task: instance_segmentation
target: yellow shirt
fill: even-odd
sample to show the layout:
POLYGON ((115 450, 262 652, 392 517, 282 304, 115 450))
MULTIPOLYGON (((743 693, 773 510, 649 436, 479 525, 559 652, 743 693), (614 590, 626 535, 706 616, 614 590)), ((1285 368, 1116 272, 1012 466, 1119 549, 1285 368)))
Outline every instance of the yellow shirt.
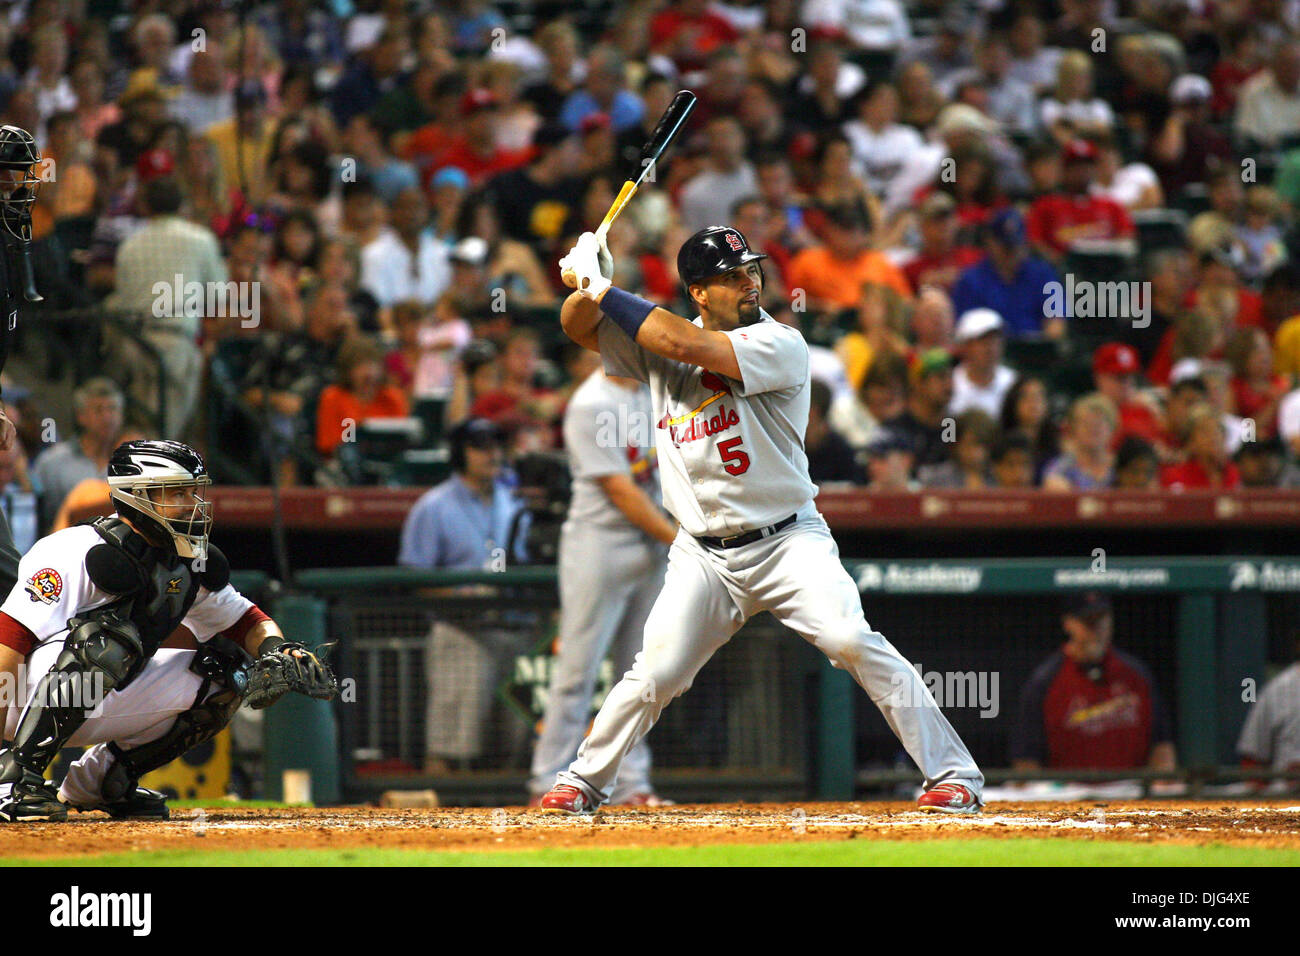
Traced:
POLYGON ((874 358, 874 349, 867 337, 859 332, 850 332, 843 336, 835 346, 844 363, 847 377, 855 391, 859 390, 870 368, 874 358))
POLYGON ((1300 315, 1295 315, 1281 323, 1275 335, 1274 348, 1275 373, 1288 376, 1293 384, 1300 383, 1300 315))
POLYGON ((272 121, 266 119, 260 136, 244 136, 241 144, 236 135, 235 118, 214 124, 205 135, 213 143, 223 181, 235 187, 243 186, 249 205, 256 205, 266 198, 272 186, 270 173, 268 168, 273 127, 272 121))

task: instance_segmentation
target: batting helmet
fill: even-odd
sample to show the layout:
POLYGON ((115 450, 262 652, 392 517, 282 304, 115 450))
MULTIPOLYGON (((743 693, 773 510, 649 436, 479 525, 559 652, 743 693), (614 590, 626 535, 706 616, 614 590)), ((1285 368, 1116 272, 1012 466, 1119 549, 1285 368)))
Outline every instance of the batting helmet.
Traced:
POLYGON ((456 472, 462 472, 466 466, 465 448, 471 446, 481 448, 499 446, 503 443, 504 437, 500 428, 493 422, 484 418, 470 418, 457 425, 448 435, 451 468, 456 472))
POLYGON ((724 226, 709 226, 694 234, 682 245, 677 258, 678 273, 689 299, 689 286, 747 264, 767 258, 766 254, 757 253, 752 250, 742 233, 733 228, 724 226))

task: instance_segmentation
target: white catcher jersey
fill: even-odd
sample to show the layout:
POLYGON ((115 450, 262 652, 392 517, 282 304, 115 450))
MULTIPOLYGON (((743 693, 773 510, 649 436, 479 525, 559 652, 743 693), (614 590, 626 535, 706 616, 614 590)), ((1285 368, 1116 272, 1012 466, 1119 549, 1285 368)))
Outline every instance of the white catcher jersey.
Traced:
MULTIPOLYGON (((56 532, 37 541, 20 561, 17 581, 0 610, 29 629, 41 644, 66 632, 68 619, 112 601, 113 596, 94 585, 86 571, 85 558, 88 551, 103 540, 92 526, 78 525, 56 532)), ((228 584, 216 594, 200 586, 195 601, 182 623, 201 643, 234 625, 253 604, 228 584)))
MULTIPOLYGON (((731 339, 743 381, 736 381, 699 367, 666 359, 641 348, 610 320, 596 326, 600 351, 608 374, 634 378, 649 384, 655 419, 655 435, 665 507, 689 535, 723 537, 769 525, 793 515, 818 492, 809 475, 804 443, 809 411, 809 350, 800 333, 761 310, 759 322, 723 333, 731 339)), ((692 321, 702 327, 699 315, 692 321)))
POLYGON ((608 527, 635 528, 623 513, 613 505, 595 480, 613 474, 626 474, 655 501, 661 497, 653 424, 655 420, 649 393, 644 385, 631 389, 616 385, 597 369, 573 393, 564 415, 563 434, 573 482, 573 495, 567 518, 576 525, 593 524, 608 527))

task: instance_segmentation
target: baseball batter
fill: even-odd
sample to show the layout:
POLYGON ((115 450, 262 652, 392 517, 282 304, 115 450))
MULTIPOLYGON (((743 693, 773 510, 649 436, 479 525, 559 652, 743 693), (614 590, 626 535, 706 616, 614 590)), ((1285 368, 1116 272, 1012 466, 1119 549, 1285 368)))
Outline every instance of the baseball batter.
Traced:
POLYGON ((578 290, 564 302, 561 324, 572 340, 601 354, 608 373, 647 382, 652 397, 665 506, 681 526, 670 548, 664 587, 647 620, 642 647, 632 667, 608 695, 576 759, 542 800, 542 808, 570 813, 591 812, 606 799, 624 758, 653 725, 668 702, 689 689, 698 671, 750 616, 767 609, 829 657, 834 666, 848 670, 876 705, 926 778, 920 809, 951 813, 977 813, 982 804, 983 775, 911 664, 864 619, 858 589, 840 562, 836 543, 816 507, 803 444, 809 409, 809 352, 798 330, 774 321, 760 306, 763 255, 753 252, 737 229, 715 226, 696 232, 678 252, 678 272, 699 315, 690 321, 612 285, 612 259, 594 234, 585 233, 559 265, 567 285, 578 290))
MULTIPOLYGON (((662 587, 667 547, 677 530, 661 509, 656 452, 652 436, 654 419, 648 388, 636 379, 611 377, 597 368, 573 394, 564 416, 564 438, 573 480, 573 496, 561 535, 558 572, 561 603, 560 631, 541 734, 534 753, 530 790, 537 799, 547 792, 556 775, 572 762, 587 728, 593 691, 601 663, 610 652, 618 674, 628 671, 639 648, 647 616, 662 587)), ((650 784, 650 751, 644 740, 629 750, 610 797, 614 804, 654 804, 660 801, 650 784)))

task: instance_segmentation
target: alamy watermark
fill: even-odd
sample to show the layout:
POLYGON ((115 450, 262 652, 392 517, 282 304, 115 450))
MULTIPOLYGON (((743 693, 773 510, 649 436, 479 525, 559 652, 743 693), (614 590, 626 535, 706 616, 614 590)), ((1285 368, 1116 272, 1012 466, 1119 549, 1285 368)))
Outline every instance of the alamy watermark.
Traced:
POLYGON ((996 718, 1000 711, 1000 671, 970 671, 926 672, 916 663, 914 670, 892 674, 890 680, 893 689, 887 699, 889 705, 895 707, 926 707, 926 689, 939 707, 947 709, 979 708, 979 717, 986 719, 996 718))

